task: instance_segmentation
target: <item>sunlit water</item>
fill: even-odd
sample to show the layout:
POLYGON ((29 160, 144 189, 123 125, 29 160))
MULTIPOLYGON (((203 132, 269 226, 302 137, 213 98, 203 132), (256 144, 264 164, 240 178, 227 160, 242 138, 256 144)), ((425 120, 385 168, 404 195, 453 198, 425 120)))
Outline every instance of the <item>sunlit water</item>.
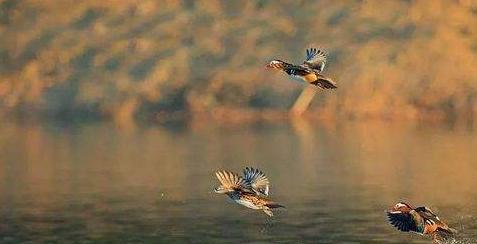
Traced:
POLYGON ((432 243, 429 239, 416 235, 398 232, 387 223, 384 211, 399 200, 406 200, 416 205, 428 205, 460 233, 460 243, 473 243, 477 235, 477 132, 471 127, 457 127, 395 123, 346 123, 337 125, 303 121, 289 124, 256 124, 245 126, 220 126, 209 123, 181 124, 174 126, 141 126, 123 129, 104 123, 77 125, 50 123, 40 125, 7 123, 0 124, 0 243, 76 242, 87 243, 211 243, 215 242, 344 243, 432 243), (273 218, 268 218, 264 213, 248 209, 233 203, 226 196, 214 194, 212 190, 217 184, 213 170, 222 169, 240 171, 247 166, 254 166, 266 171, 271 181, 271 198, 287 206, 286 210, 279 211, 273 218))

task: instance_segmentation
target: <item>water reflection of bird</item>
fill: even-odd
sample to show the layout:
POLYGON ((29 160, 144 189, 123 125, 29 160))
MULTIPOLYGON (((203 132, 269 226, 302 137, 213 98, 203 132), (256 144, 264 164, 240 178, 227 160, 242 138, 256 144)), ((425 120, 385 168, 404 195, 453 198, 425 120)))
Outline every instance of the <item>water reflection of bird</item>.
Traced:
POLYGON ((259 210, 263 210, 268 216, 273 216, 272 209, 283 207, 285 207, 266 198, 269 192, 269 180, 263 172, 257 169, 251 168, 246 168, 244 171, 244 176, 242 177, 235 173, 228 171, 217 171, 216 175, 221 185, 215 188, 214 191, 221 194, 226 194, 237 203, 249 208, 259 210))
POLYGON ((391 210, 387 211, 387 215, 390 223, 399 230, 405 232, 415 232, 424 235, 431 235, 434 241, 446 240, 453 237, 455 235, 456 231, 440 220, 440 218, 432 212, 429 208, 425 207, 419 207, 415 208, 408 204, 403 202, 398 202, 391 210))
POLYGON ((325 52, 321 50, 315 48, 311 48, 306 50, 306 59, 303 64, 299 65, 294 65, 277 59, 270 62, 266 67, 281 70, 289 75, 294 76, 300 78, 308 83, 319 87, 323 89, 332 89, 337 88, 336 83, 331 79, 321 74, 325 66, 327 57, 325 52))

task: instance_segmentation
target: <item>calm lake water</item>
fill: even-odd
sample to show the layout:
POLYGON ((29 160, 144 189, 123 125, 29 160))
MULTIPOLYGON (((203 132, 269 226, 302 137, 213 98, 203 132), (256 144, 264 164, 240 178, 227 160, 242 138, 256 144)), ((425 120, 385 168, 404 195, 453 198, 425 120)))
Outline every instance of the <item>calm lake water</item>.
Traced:
POLYGON ((179 124, 172 126, 140 126, 124 129, 108 123, 92 123, 77 125, 62 123, 26 124, 5 122, 0 124, 0 243, 199 243, 233 242, 238 243, 432 243, 429 239, 416 235, 398 232, 387 223, 384 211, 400 200, 406 200, 414 204, 429 206, 460 233, 461 243, 474 243, 477 236, 477 130, 470 126, 451 126, 398 123, 352 122, 337 125, 328 123, 297 121, 280 124, 259 123, 243 126, 223 126, 210 123, 179 124), (213 172, 218 169, 227 169, 240 172, 246 166, 258 167, 267 173, 271 181, 271 198, 287 206, 286 210, 278 211, 272 219, 261 212, 248 209, 233 203, 225 196, 211 192, 218 183, 213 172))

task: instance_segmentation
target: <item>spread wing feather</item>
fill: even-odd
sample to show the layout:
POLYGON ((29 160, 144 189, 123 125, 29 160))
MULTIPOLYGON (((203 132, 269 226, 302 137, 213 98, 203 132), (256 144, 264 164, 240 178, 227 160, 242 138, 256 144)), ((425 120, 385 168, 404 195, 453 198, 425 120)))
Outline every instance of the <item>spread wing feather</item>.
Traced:
POLYGON ((268 196, 270 183, 268 179, 265 174, 261 171, 257 169, 247 167, 247 168, 244 169, 244 178, 251 186, 253 191, 268 196))
POLYGON ((251 184, 243 178, 237 174, 232 172, 227 171, 223 170, 225 171, 218 171, 217 170, 216 175, 223 187, 230 189, 234 189, 247 190, 251 188, 251 184))
POLYGON ((306 60, 304 61, 304 65, 309 68, 312 69, 322 72, 324 69, 326 62, 327 58, 327 54, 322 50, 314 48, 311 48, 306 50, 306 60))
POLYGON ((399 230, 405 232, 414 231, 412 232, 417 232, 417 227, 415 222, 411 214, 407 213, 397 212, 388 212, 387 214, 390 224, 397 228, 399 230))

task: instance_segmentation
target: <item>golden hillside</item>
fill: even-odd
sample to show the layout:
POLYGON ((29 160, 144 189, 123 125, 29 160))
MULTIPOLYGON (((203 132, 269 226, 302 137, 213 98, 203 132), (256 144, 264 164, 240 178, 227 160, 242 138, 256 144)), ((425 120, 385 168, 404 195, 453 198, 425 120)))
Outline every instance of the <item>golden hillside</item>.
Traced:
POLYGON ((280 74, 264 70, 264 65, 274 57, 297 63, 302 62, 305 48, 315 46, 327 49, 330 55, 325 73, 337 80, 339 88, 334 91, 322 91, 316 96, 310 112, 333 116, 401 116, 413 118, 428 114, 449 117, 465 116, 477 113, 477 1, 294 1, 273 1, 165 0, 161 1, 143 0, 130 1, 110 0, 97 1, 93 0, 75 1, 3 0, 0 5, 0 111, 4 114, 25 114, 111 116, 123 117, 146 116, 174 111, 201 112, 221 108, 253 108, 285 111, 289 108, 304 86, 280 74))

